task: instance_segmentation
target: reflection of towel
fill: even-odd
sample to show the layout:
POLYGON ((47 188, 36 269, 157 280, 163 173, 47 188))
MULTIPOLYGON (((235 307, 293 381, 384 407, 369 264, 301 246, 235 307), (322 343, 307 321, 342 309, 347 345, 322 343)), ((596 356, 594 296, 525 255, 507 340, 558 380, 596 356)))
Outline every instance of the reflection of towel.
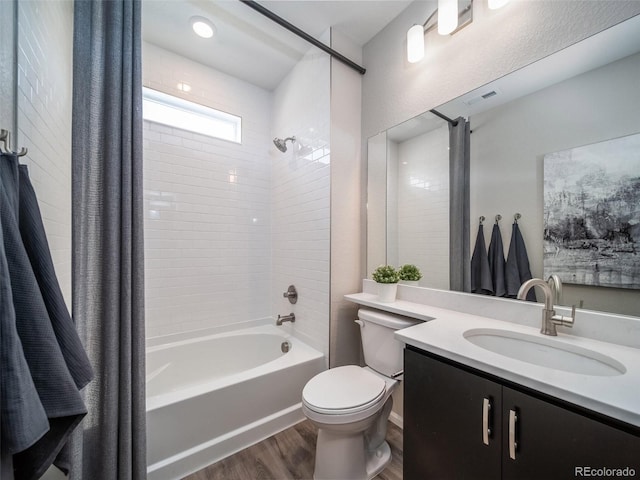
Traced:
MULTIPOLYGON (((508 297, 515 298, 522 283, 532 278, 525 244, 517 223, 513 223, 512 235, 506 265, 506 288, 508 297)), ((537 301, 533 287, 528 292, 526 300, 530 301, 537 301)))
MULTIPOLYGON (((15 313, 15 326, 23 351, 23 357, 29 368, 29 375, 37 392, 37 396, 31 396, 28 400, 37 399, 46 413, 45 426, 45 431, 22 446, 13 456, 14 473, 16 479, 40 478, 58 454, 72 431, 87 412, 77 386, 86 382, 91 371, 88 365, 80 369, 82 355, 70 348, 72 343, 67 337, 74 336, 70 325, 62 325, 65 321, 58 306, 46 304, 52 297, 55 288, 50 284, 38 283, 53 281, 47 272, 34 273, 33 268, 42 261, 41 256, 49 253, 48 248, 40 243, 40 233, 31 229, 39 227, 35 219, 39 212, 31 210, 34 206, 27 203, 23 207, 20 202, 24 193, 28 196, 30 192, 20 192, 17 156, 13 155, 2 155, 0 159, 0 181, 2 185, 0 201, 0 220, 3 233, 3 244, 12 295, 11 299, 15 313), (22 234, 34 235, 32 247, 38 250, 32 259, 21 235, 19 221, 26 227, 22 234), (48 290, 43 296, 42 289, 48 290)), ((22 427, 26 429, 41 428, 42 417, 29 418, 22 427)), ((3 427, 6 421, 13 421, 13 411, 4 419, 4 397, 3 400, 3 427)), ((14 402, 6 408, 24 408, 14 402)), ((21 436, 20 432, 10 431, 6 434, 21 436)), ((6 389, 2 384, 3 398, 6 389)), ((3 449, 5 432, 3 428, 3 449)))
POLYGON ((501 297, 506 294, 505 275, 505 263, 503 245, 500 229, 497 221, 493 226, 491 239, 488 254, 489 267, 490 267, 494 295, 501 297))
POLYGON ((483 225, 480 223, 475 246, 471 261, 471 292, 476 293, 489 295, 493 294, 493 287, 488 257, 484 238, 483 225))

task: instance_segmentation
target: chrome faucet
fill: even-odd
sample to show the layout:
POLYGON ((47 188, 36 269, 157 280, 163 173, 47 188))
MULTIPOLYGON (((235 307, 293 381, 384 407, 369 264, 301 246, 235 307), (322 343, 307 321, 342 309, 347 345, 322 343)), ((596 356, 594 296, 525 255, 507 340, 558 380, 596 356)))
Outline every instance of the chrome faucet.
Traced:
POLYGON ((544 293, 545 303, 542 315, 541 333, 545 335, 557 336, 556 325, 560 325, 572 327, 575 321, 575 304, 572 308, 572 312, 570 317, 555 314, 553 307, 553 303, 554 293, 548 283, 541 279, 534 278, 524 282, 518 291, 517 298, 523 300, 525 299, 528 292, 532 287, 537 286, 541 287, 544 293))
POLYGON ((557 304, 561 302, 562 294, 562 283, 558 275, 553 274, 548 277, 547 282, 551 289, 553 296, 553 302, 557 304))
POLYGON ((277 326, 281 326, 284 322, 295 322, 295 314, 293 313, 288 314, 290 315, 283 315, 285 316, 278 315, 278 317, 276 323, 277 326))

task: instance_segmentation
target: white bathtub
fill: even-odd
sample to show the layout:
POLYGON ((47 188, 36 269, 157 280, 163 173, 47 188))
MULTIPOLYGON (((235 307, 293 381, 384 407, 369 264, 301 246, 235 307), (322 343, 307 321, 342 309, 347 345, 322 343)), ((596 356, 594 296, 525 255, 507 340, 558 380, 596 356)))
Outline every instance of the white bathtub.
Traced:
POLYGON ((323 355, 275 326, 266 325, 147 348, 147 446, 148 480, 167 480, 181 478, 278 432, 304 419, 301 409, 301 392, 307 381, 326 367, 323 355), (287 341, 292 345, 288 353, 281 352, 281 343, 287 341))

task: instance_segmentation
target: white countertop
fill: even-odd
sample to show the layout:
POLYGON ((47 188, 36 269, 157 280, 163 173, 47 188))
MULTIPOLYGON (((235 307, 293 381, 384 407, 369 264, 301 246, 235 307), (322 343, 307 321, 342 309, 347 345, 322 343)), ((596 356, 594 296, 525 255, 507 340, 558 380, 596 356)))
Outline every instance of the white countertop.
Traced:
POLYGON ((524 386, 635 426, 640 428, 640 349, 567 334, 559 332, 557 337, 542 336, 537 328, 466 313, 399 300, 395 302, 383 304, 377 301, 377 295, 366 293, 344 296, 349 300, 356 303, 402 315, 420 319, 426 322, 396 332, 396 337, 404 343, 524 386), (487 350, 470 342, 463 335, 465 331, 480 328, 494 329, 541 337, 572 346, 591 350, 607 356, 625 366, 626 372, 620 375, 608 376, 585 375, 545 367, 519 360, 487 350))

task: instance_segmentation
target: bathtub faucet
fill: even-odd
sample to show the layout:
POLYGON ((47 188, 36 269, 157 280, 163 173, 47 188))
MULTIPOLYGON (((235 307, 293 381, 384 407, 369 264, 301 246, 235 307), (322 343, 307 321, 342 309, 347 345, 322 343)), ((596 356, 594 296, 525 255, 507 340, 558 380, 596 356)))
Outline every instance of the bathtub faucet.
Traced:
POLYGON ((290 315, 283 315, 285 316, 278 315, 278 317, 276 323, 277 326, 281 326, 284 322, 295 322, 295 314, 293 313, 288 314, 290 315))

